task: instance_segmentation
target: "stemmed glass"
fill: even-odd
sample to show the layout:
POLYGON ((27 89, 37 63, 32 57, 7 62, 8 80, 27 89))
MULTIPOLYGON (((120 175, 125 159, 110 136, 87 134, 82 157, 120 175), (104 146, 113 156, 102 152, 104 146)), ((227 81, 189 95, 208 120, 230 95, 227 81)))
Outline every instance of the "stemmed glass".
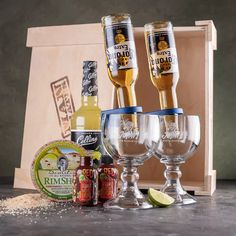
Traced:
POLYGON ((151 142, 152 147, 155 142, 154 155, 159 158, 161 163, 165 164, 166 168, 164 175, 166 179, 166 183, 161 190, 174 198, 175 198, 175 204, 182 205, 195 203, 197 200, 187 193, 183 188, 180 182, 180 178, 182 174, 180 170, 180 165, 184 163, 194 152, 197 148, 199 144, 200 140, 200 122, 198 116, 176 115, 164 115, 159 117, 158 126, 156 123, 156 133, 155 140, 151 142))
POLYGON ((103 207, 113 209, 145 209, 152 208, 152 205, 148 203, 143 195, 138 188, 137 182, 139 178, 137 168, 144 163, 145 160, 152 156, 152 145, 148 144, 149 148, 147 148, 146 142, 155 136, 155 131, 152 127, 152 124, 155 124, 159 121, 157 116, 141 114, 106 114, 101 126, 102 126, 102 138, 105 149, 117 163, 123 167, 123 171, 121 175, 122 185, 120 192, 116 198, 105 203, 103 207))

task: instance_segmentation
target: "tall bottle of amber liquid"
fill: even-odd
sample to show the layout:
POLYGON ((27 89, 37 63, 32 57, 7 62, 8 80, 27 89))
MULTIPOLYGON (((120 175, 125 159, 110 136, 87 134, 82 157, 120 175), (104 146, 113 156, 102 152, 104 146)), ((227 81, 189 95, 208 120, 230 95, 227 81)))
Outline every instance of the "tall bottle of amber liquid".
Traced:
POLYGON ((133 30, 131 22, 130 14, 121 13, 102 17, 102 24, 104 35, 104 39, 106 56, 107 68, 109 77, 111 81, 116 88, 119 107, 123 107, 136 106, 137 104, 135 90, 135 84, 138 77, 138 70, 133 30))
POLYGON ((166 109, 177 108, 178 104, 176 92, 176 87, 178 82, 179 76, 178 60, 177 55, 174 35, 172 26, 171 22, 154 22, 145 25, 145 36, 146 46, 149 63, 150 74, 152 82, 158 90, 161 109, 166 109))
MULTIPOLYGON (((87 150, 92 151, 96 151, 101 153, 101 139, 100 120, 100 116, 101 110, 98 105, 98 97, 97 74, 97 61, 83 61, 83 74, 81 98, 81 105, 79 109, 72 115, 71 122, 71 140, 77 143, 83 147, 87 150)), ((100 163, 99 156, 101 155, 95 156, 96 157, 93 161, 95 167, 98 167, 100 163)))

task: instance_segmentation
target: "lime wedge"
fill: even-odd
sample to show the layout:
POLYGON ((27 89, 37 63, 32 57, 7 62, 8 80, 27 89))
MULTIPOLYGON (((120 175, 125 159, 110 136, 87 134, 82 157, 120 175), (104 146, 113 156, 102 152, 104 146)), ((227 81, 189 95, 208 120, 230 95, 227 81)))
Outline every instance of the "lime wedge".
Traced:
POLYGON ((158 191, 152 188, 149 188, 148 193, 148 201, 154 206, 165 207, 170 205, 174 203, 175 199, 164 193, 160 191, 158 191))
POLYGON ((154 207, 158 207, 158 205, 156 205, 148 196, 147 201, 154 207))

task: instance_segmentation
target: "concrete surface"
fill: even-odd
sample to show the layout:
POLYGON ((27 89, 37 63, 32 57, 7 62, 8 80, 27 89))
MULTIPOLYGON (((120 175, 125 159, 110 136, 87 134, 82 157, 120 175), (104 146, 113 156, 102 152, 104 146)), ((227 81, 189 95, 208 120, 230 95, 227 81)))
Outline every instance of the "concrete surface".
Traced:
MULTIPOLYGON (((75 235, 86 236, 107 236, 140 236, 182 236, 236 236, 236 180, 229 182, 217 182, 217 190, 212 197, 207 196, 197 197, 198 203, 194 205, 190 205, 181 207, 158 208, 149 210, 135 211, 109 211, 105 210, 101 207, 86 208, 72 207, 58 207, 50 210, 39 215, 27 216, 12 216, 6 215, 0 216, 0 236, 11 236, 15 235, 20 236, 44 236, 51 235, 64 236, 66 235, 71 236, 75 235)), ((32 191, 12 189, 10 186, 0 186, 0 199, 27 193, 32 191)))

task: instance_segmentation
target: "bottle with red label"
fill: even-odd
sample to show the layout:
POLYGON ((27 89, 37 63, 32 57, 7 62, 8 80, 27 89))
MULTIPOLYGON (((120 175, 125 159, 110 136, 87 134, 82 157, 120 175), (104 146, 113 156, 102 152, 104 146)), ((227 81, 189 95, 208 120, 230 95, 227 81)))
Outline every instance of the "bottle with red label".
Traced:
POLYGON ((93 158, 89 156, 85 156, 80 158, 80 166, 76 169, 74 173, 73 184, 73 202, 82 206, 92 206, 97 205, 98 201, 98 172, 93 166, 93 158))
POLYGON ((113 159, 109 156, 108 155, 104 155, 103 157, 102 155, 102 164, 100 168, 98 169, 99 179, 99 201, 103 203, 108 200, 115 198, 117 194, 118 188, 118 176, 119 176, 117 168, 115 167, 113 163, 113 159))

